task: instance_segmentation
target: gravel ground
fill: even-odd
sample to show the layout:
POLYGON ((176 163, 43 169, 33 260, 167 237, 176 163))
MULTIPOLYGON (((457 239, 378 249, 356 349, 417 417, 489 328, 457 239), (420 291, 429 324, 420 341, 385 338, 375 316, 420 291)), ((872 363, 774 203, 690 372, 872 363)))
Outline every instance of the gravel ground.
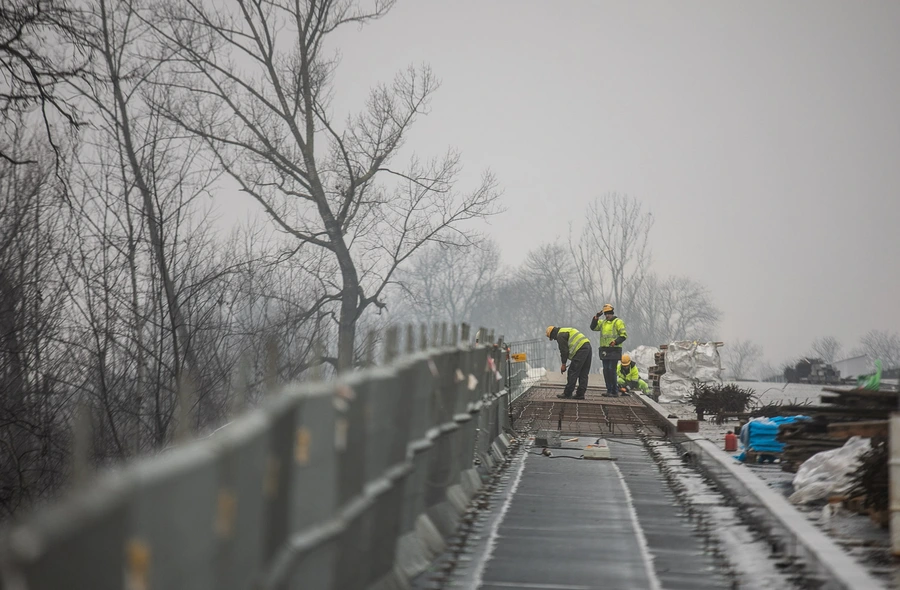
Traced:
MULTIPOLYGON (((798 510, 833 539, 890 588, 900 590, 900 563, 890 555, 889 530, 876 525, 868 517, 850 512, 840 506, 821 504, 797 506, 798 510)), ((816 405, 822 392, 822 385, 764 383, 756 382, 740 382, 739 386, 753 388, 761 406, 770 403, 795 404, 809 403, 816 405)), ((786 496, 791 494, 794 474, 781 471, 780 465, 744 465, 770 486, 786 496)), ((739 421, 735 420, 719 425, 711 421, 700 421, 700 433, 723 448, 725 435, 739 425, 739 421)), ((660 405, 680 419, 697 419, 691 404, 671 402, 660 405)))

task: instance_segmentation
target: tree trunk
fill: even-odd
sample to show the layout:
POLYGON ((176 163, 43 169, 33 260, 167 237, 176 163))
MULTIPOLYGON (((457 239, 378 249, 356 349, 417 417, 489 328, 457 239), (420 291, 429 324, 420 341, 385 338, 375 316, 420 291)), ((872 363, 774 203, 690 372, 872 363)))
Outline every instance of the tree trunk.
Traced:
POLYGON ((169 313, 172 343, 174 351, 175 361, 174 365, 176 377, 181 374, 181 362, 179 350, 179 337, 184 351, 189 370, 197 370, 190 348, 186 326, 183 319, 166 259, 160 223, 156 215, 153 200, 153 195, 145 179, 133 140, 126 100, 122 88, 111 44, 105 2, 101 2, 103 33, 103 56, 107 66, 117 110, 120 118, 119 125, 123 143, 136 185, 142 197, 144 212, 147 218, 153 250, 163 286, 169 313))
POLYGON ((342 272, 343 283, 341 297, 341 307, 339 320, 338 341, 338 364, 337 369, 339 373, 349 371, 353 366, 353 358, 355 342, 355 331, 359 310, 359 282, 355 267, 348 251, 341 240, 337 255, 342 272))

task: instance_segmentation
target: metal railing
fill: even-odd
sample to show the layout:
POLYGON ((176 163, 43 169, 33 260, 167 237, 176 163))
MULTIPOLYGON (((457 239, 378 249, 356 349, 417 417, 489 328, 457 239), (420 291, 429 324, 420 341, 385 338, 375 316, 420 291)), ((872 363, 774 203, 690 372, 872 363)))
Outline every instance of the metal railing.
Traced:
POLYGON ((510 402, 514 401, 532 387, 546 380, 548 370, 546 363, 548 358, 547 349, 548 339, 533 339, 529 340, 509 343, 505 344, 507 353, 508 388, 510 392, 510 402))
POLYGON ((295 588, 352 590, 404 587, 443 550, 467 506, 509 444, 508 397, 503 350, 498 346, 461 344, 411 353, 386 366, 363 370, 335 382, 287 385, 266 403, 208 437, 100 477, 56 505, 40 510, 5 532, 0 539, 0 586, 9 590, 91 589, 168 590, 210 590, 295 588))

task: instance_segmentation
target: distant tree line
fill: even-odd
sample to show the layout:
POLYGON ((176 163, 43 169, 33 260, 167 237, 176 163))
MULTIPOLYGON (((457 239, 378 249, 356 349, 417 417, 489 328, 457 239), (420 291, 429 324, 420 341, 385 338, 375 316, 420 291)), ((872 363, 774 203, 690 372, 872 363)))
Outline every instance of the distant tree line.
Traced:
POLYGON ((400 273, 402 288, 396 289, 390 316, 401 321, 470 321, 475 325, 487 325, 510 341, 542 338, 547 325, 565 325, 588 331, 591 319, 606 302, 612 303, 629 330, 626 349, 648 344, 654 346, 677 340, 714 340, 720 316, 709 289, 687 276, 662 276, 654 271, 649 243, 654 217, 637 198, 612 192, 593 199, 585 210, 581 227, 574 228, 570 240, 541 243, 529 250, 522 263, 512 268, 501 264, 501 246, 485 236, 465 248, 434 243, 421 250, 400 273))

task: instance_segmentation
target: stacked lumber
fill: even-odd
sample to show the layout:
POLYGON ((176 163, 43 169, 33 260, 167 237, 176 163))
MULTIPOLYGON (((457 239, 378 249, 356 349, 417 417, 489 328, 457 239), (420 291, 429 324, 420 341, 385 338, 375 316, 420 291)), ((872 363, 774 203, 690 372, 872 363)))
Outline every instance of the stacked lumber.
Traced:
POLYGON ((782 425, 776 439, 786 445, 782 453, 782 470, 794 473, 804 461, 816 453, 841 447, 852 436, 870 437, 887 436, 889 415, 898 408, 898 393, 894 392, 847 389, 823 388, 824 393, 820 399, 822 405, 788 405, 766 406, 755 412, 757 416, 795 415, 800 414, 811 417, 810 421, 782 425))

